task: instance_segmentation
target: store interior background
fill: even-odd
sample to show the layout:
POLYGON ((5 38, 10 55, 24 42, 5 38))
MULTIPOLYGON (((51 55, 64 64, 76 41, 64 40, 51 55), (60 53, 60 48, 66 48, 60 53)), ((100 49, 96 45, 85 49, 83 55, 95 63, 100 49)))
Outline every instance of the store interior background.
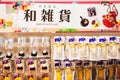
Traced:
MULTIPOLYGON (((0 39, 2 46, 0 44, 0 50, 2 50, 5 55, 3 56, 6 56, 8 48, 6 49, 5 50, 6 39, 9 42, 8 45, 13 45, 12 49, 10 49, 13 54, 14 52, 17 56, 22 47, 25 49, 25 53, 29 53, 26 55, 28 56, 32 55, 30 54, 33 49, 38 50, 39 55, 37 56, 41 56, 48 62, 44 64, 44 60, 40 65, 39 63, 35 66, 38 66, 38 71, 37 73, 33 71, 29 72, 28 68, 24 67, 26 68, 26 72, 21 74, 18 70, 18 75, 20 73, 20 77, 24 80, 31 80, 27 78, 32 75, 36 80, 89 80, 120 80, 120 73, 119 75, 120 69, 120 34, 119 30, 113 30, 110 28, 105 28, 104 30, 104 25, 102 28, 94 29, 87 27, 82 27, 82 29, 81 30, 81 25, 78 23, 80 27, 76 26, 75 27, 75 31, 72 32, 70 28, 70 30, 65 32, 60 30, 60 32, 57 31, 60 29, 64 29, 70 26, 74 25, 75 24, 70 24, 68 25, 66 21, 65 24, 59 24, 57 27, 51 26, 50 27, 42 26, 32 27, 27 26, 28 30, 22 31, 22 28, 24 28, 24 26, 19 27, 13 26, 9 26, 5 28, 1 27, 0 30, 0 39), (72 51, 76 51, 75 47, 79 48, 79 53, 83 51, 84 52, 86 52, 86 47, 90 47, 91 54, 95 52, 97 53, 96 48, 96 46, 101 48, 99 50, 103 49, 103 54, 105 50, 107 53, 107 47, 110 47, 109 50, 114 55, 115 52, 115 57, 111 57, 111 55, 107 56, 111 59, 107 61, 105 58, 107 58, 106 57, 101 60, 97 62, 98 57, 103 55, 97 55, 97 58, 93 56, 91 56, 91 61, 84 59, 83 60, 79 56, 82 55, 86 57, 84 54, 79 54, 81 55, 77 56, 71 55, 72 51), (22 46, 19 46, 19 40, 20 40, 23 39, 23 41, 22 46), (41 71, 42 65, 45 69, 47 64, 48 70, 42 70, 41 71), (78 71, 77 77, 75 76, 74 75, 74 70, 78 71), (97 39, 101 39, 101 43, 96 43, 97 39), (32 44, 32 39, 33 41, 35 40, 34 48, 32 44), (79 38, 82 42, 77 42, 74 40, 78 40, 79 38), (68 72, 69 75, 64 74, 65 71, 68 72), (45 53, 43 56, 44 50, 48 52, 49 53, 45 53), (74 60, 74 58, 75 58, 79 59, 80 58, 81 60, 74 60), (25 45, 24 47, 24 39, 26 40, 25 45), (67 55, 67 58, 69 58, 72 60, 65 59, 67 55), (111 41, 107 43, 107 39, 109 41, 111 38, 111 41), (69 54, 65 53, 67 48, 68 53, 69 54), (69 41, 73 41, 74 42, 69 42, 69 41), (47 57, 45 54, 48 54, 47 57), (96 70, 98 70, 97 74, 96 70), (40 74, 43 73, 44 75, 40 74), (116 71, 116 73, 113 72, 116 71), (84 41, 85 38, 85 43, 84 41)), ((55 0, 51 0, 53 1, 47 0, 16 0, 18 1, 35 3, 44 5, 44 4, 48 5, 55 4, 61 5, 57 7, 59 7, 61 10, 60 6, 61 6, 66 4, 70 4, 66 7, 69 9, 69 5, 80 5, 81 4, 89 6, 88 4, 94 5, 93 4, 97 5, 97 7, 101 6, 101 0, 85 0, 83 1, 79 0, 73 1, 75 0, 59 0, 61 1, 55 0)), ((13 8, 13 3, 17 1, 15 0, 0 0, 0 18, 3 18, 10 21, 14 18, 12 18, 13 11, 12 6, 13 8)), ((17 80, 16 77, 16 72, 17 70, 13 70, 12 75, 11 74, 7 76, 6 71, 5 74, 0 74, 0 80, 6 80, 2 78, 11 77, 11 79, 9 80, 17 80)), ((120 18, 120 1, 116 0, 112 0, 109 2, 113 2, 117 7, 118 13, 117 20, 119 20, 120 18)), ((85 14, 78 11, 77 15, 74 14, 71 18, 72 19, 76 18, 73 16, 81 16, 78 14, 85 14)), ((78 19, 73 21, 73 23, 79 22, 81 21, 79 17, 78 19)), ((39 58, 34 57, 37 58, 34 60, 40 61, 39 58)), ((19 24, 23 24, 22 22, 18 20, 19 24)), ((106 11, 107 7, 103 9, 106 11)), ((72 7, 72 8, 74 12, 74 7, 72 7)), ((2 59, 1 57, 0 61, 1 63, 2 59)), ((0 66, 0 70, 3 70, 0 66)), ((102 10, 98 12, 102 12, 102 10)), ((57 13, 56 16, 58 16, 57 13)), ((18 17, 19 19, 19 14, 18 17)), ((16 59, 19 57, 15 58, 16 59)), ((25 60, 27 59, 22 59, 25 60)))

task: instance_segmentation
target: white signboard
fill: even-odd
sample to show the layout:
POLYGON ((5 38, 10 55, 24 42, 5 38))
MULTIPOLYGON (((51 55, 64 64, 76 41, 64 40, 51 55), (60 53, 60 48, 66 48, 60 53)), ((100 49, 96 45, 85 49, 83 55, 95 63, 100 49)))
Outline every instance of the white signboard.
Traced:
POLYGON ((48 4, 36 3, 32 5, 31 5, 27 11, 21 10, 18 11, 18 13, 13 13, 13 27, 40 27, 59 28, 67 28, 67 27, 71 28, 88 29, 112 29, 114 25, 111 23, 105 20, 103 25, 103 19, 110 14, 110 10, 111 12, 113 11, 115 12, 116 16, 114 16, 115 21, 114 19, 112 22, 118 23, 120 19, 120 13, 119 15, 120 8, 120 4, 116 4, 115 7, 112 4, 110 9, 108 6, 104 6, 100 4, 48 4), (111 8, 116 8, 114 10, 111 8), (112 25, 107 25, 110 23, 112 25), (117 12, 118 10, 118 14, 116 14, 117 12))
POLYGON ((6 4, 0 4, 0 18, 4 19, 6 16, 6 4))

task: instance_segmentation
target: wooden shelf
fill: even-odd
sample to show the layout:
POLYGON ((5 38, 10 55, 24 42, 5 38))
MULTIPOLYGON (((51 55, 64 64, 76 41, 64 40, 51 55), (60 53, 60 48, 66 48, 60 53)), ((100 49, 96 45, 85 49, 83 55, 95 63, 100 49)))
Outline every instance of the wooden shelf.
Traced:
POLYGON ((1 32, 0 35, 2 37, 12 37, 10 38, 17 37, 22 37, 35 36, 48 36, 52 37, 55 36, 120 36, 120 31, 102 31, 104 32, 98 31, 82 31, 80 32, 71 32, 57 33, 43 32, 45 33, 37 32, 25 32, 27 33, 23 32, 18 33, 12 32, 1 32))

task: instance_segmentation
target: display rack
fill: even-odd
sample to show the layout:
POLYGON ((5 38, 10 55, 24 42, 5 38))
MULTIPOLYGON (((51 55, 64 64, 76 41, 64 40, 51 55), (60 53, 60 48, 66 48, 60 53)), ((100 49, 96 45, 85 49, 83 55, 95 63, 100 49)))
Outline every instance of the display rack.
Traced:
POLYGON ((62 33, 58 32, 54 33, 46 32, 19 32, 21 33, 17 32, 16 33, 14 32, 1 32, 0 35, 2 37, 19 37, 17 36, 21 37, 22 35, 22 37, 35 36, 48 36, 52 37, 57 36, 103 36, 101 35, 106 36, 120 36, 120 31, 82 31, 78 32, 60 32, 62 33))
POLYGON ((4 37, 7 38, 5 37, 9 38, 22 37, 37 36, 49 36, 50 38, 51 43, 50 41, 51 48, 50 53, 51 51, 51 59, 50 57, 51 61, 51 72, 49 73, 51 77, 51 80, 53 80, 54 72, 53 73, 54 69, 53 71, 54 67, 53 63, 54 64, 53 56, 54 44, 53 46, 54 42, 53 43, 54 39, 54 36, 120 36, 120 32, 118 31, 81 31, 79 32, 63 32, 65 33, 61 32, 63 33, 55 32, 57 33, 43 32, 2 32, 0 33, 0 37, 4 37))

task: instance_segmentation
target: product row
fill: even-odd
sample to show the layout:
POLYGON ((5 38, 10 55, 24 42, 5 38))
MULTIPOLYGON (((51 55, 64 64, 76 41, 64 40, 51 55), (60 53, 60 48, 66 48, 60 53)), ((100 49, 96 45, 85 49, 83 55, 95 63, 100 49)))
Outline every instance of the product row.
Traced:
POLYGON ((35 74, 43 72, 48 73, 50 70, 50 65, 51 67, 50 63, 50 59, 42 59, 30 58, 32 59, 28 58, 30 59, 14 59, 16 60, 8 59, 4 59, 0 60, 0 72, 4 74, 5 73, 24 73, 27 74, 25 73, 30 74, 35 74))
POLYGON ((50 76, 51 78, 50 74, 46 73, 41 73, 43 74, 1 74, 0 76, 0 80, 50 80, 50 76))
POLYGON ((116 59, 120 59, 120 37, 118 36, 65 36, 67 37, 60 36, 56 36, 54 39, 54 54, 53 58, 56 59, 64 60, 62 59, 69 58, 71 60, 77 60, 75 59, 82 60, 90 60, 94 61, 99 60, 116 59))
POLYGON ((14 58, 23 57, 21 58, 25 57, 23 58, 37 57, 37 58, 47 56, 45 57, 50 57, 50 38, 48 37, 26 37, 10 38, 2 38, 1 36, 0 41, 0 58, 14 58))
POLYGON ((101 61, 103 60, 97 61, 71 61, 65 60, 63 61, 55 60, 54 75, 54 80, 120 80, 120 61, 118 60, 111 60, 103 61, 105 60, 101 61))

